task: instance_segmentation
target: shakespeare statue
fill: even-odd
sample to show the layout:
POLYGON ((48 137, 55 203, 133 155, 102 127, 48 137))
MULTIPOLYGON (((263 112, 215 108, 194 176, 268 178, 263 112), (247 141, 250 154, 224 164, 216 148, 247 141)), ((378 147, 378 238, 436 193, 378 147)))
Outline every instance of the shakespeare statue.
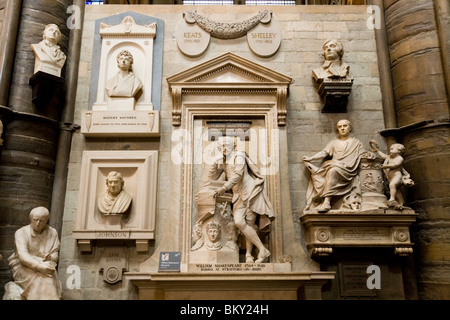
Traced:
POLYGON ((208 180, 217 180, 224 172, 226 177, 226 183, 215 192, 214 197, 220 196, 229 190, 232 190, 233 215, 233 219, 236 226, 245 238, 246 250, 246 263, 261 263, 270 256, 270 251, 265 247, 260 238, 261 235, 270 231, 271 222, 275 217, 273 208, 264 191, 264 178, 260 173, 258 169, 245 152, 236 151, 234 147, 234 140, 230 137, 226 137, 219 142, 219 147, 222 152, 222 156, 214 161, 214 163, 209 167, 208 180), (259 250, 255 261, 252 252, 254 245, 259 250))

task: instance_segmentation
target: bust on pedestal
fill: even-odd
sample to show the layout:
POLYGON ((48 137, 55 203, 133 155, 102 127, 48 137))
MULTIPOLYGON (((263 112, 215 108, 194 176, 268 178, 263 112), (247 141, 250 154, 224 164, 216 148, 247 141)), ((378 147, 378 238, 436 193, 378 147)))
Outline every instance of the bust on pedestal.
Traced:
POLYGON ((54 24, 50 24, 45 27, 43 34, 43 40, 37 44, 32 44, 31 47, 35 55, 35 66, 34 73, 40 71, 51 74, 60 78, 61 74, 61 70, 64 65, 66 60, 66 56, 59 47, 58 43, 61 37, 61 33, 58 26, 54 24))
POLYGON ((32 87, 32 103, 43 112, 58 121, 64 100, 64 80, 61 76, 61 72, 66 60, 66 56, 59 47, 58 43, 61 37, 61 33, 57 25, 50 24, 45 27, 43 34, 43 40, 36 44, 32 44, 31 47, 35 55, 35 66, 33 76, 29 78, 29 83, 32 87))
POLYGON ((347 110, 348 97, 350 93, 353 82, 353 78, 349 74, 350 66, 343 62, 342 59, 344 52, 343 46, 340 41, 333 39, 325 42, 323 46, 323 54, 325 61, 321 67, 313 70, 312 75, 318 86, 318 92, 323 101, 323 105, 322 112, 327 113, 325 112, 345 113, 347 110))

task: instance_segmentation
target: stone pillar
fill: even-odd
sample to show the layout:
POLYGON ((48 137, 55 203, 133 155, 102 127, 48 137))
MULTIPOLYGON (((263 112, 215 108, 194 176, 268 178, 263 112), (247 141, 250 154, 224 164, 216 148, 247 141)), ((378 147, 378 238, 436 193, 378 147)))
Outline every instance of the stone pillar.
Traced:
POLYGON ((398 128, 381 133, 386 136, 397 136, 398 140, 405 145, 405 167, 415 182, 415 186, 409 189, 407 201, 419 215, 413 239, 416 245, 414 251, 416 261, 419 299, 450 299, 450 256, 446 253, 450 251, 450 198, 448 192, 449 177, 448 160, 450 156, 449 137, 449 99, 446 80, 446 64, 444 60, 442 39, 446 38, 439 34, 439 28, 436 17, 435 2, 431 0, 384 0, 385 16, 389 46, 398 128))
MULTIPOLYGON (((7 262, 7 258, 12 253, 14 233, 17 229, 29 223, 29 213, 35 206, 43 206, 50 208, 58 140, 60 129, 60 112, 63 106, 62 102, 57 110, 40 104, 36 105, 32 102, 33 92, 29 79, 33 77, 35 57, 30 45, 41 41, 46 24, 54 23, 58 25, 62 34, 59 44, 62 50, 67 54, 67 48, 69 31, 66 25, 66 21, 69 16, 66 12, 68 7, 72 4, 71 0, 52 1, 42 0, 23 0, 18 28, 17 42, 14 49, 13 59, 9 60, 9 64, 13 65, 11 79, 9 83, 9 95, 5 105, 0 107, 0 113, 4 122, 3 144, 0 161, 0 228, 0 253, 5 258, 1 261, 0 270, 0 295, 3 295, 4 283, 10 280, 10 272, 7 262)), ((65 67, 62 73, 63 78, 65 67)))

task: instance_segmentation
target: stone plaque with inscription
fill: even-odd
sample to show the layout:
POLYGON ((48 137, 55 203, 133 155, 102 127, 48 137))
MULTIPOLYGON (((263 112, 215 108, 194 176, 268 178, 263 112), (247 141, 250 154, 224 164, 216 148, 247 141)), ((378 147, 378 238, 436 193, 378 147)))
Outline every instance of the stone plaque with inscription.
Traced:
POLYGON ((374 263, 355 264, 345 263, 339 263, 340 283, 340 293, 342 297, 350 297, 354 296, 359 297, 376 297, 376 291, 368 289, 367 284, 367 280, 369 276, 367 273, 367 267, 374 263))
POLYGON ((178 22, 176 33, 176 40, 179 50, 184 54, 190 57, 196 57, 201 55, 205 52, 209 45, 211 37, 209 33, 202 29, 199 25, 195 24, 188 23, 183 19, 178 22))
POLYGON ((247 33, 247 41, 249 46, 253 53, 261 57, 269 57, 274 55, 278 50, 281 44, 281 29, 273 20, 267 24, 259 24, 253 29, 247 33))
POLYGON ((159 136, 160 132, 159 125, 159 111, 135 111, 131 112, 121 111, 87 111, 82 118, 81 125, 81 131, 84 135, 89 137, 126 136, 140 137, 141 136, 159 136))
POLYGON ((113 247, 107 247, 103 249, 100 265, 100 270, 103 270, 103 280, 108 283, 113 284, 118 282, 122 280, 122 273, 127 270, 128 266, 127 255, 127 248, 121 246, 113 247))

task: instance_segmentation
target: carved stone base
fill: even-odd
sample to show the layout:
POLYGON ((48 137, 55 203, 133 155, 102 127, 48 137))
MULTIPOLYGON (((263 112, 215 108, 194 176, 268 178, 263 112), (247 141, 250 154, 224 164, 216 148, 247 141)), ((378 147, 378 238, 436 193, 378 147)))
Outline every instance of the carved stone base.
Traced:
POLYGON ((190 262, 193 263, 239 263, 239 256, 238 251, 223 247, 219 250, 215 251, 208 250, 203 248, 197 251, 192 251, 190 254, 190 262))
POLYGON ((345 81, 325 81, 321 83, 319 87, 318 92, 323 102, 322 113, 346 113, 347 111, 348 98, 350 94, 353 83, 353 80, 347 80, 345 81))
POLYGON ((417 214, 412 210, 386 210, 380 209, 376 210, 361 211, 360 213, 352 213, 334 210, 330 211, 326 214, 310 213, 305 213, 300 219, 302 224, 305 226, 307 234, 307 246, 312 257, 319 257, 333 254, 333 248, 340 247, 393 247, 395 254, 403 256, 413 253, 412 245, 410 238, 409 227, 416 220, 417 214))
POLYGON ((99 111, 92 110, 84 112, 84 113, 81 119, 81 133, 88 137, 160 137, 160 116, 159 111, 99 111))
POLYGON ((173 274, 143 273, 135 273, 129 272, 124 274, 138 289, 138 300, 208 300, 212 299, 221 300, 235 300, 239 299, 248 300, 298 300, 296 299, 317 300, 322 299, 322 286, 334 278, 334 272, 318 272, 309 272, 287 273, 283 272, 269 273, 260 273, 256 272, 243 274, 226 272, 216 274, 206 273, 173 274))
POLYGON ((39 71, 29 78, 29 83, 32 88, 32 101, 35 106, 41 113, 46 115, 55 120, 59 120, 62 109, 64 105, 65 97, 65 82, 63 78, 44 72, 39 71))

